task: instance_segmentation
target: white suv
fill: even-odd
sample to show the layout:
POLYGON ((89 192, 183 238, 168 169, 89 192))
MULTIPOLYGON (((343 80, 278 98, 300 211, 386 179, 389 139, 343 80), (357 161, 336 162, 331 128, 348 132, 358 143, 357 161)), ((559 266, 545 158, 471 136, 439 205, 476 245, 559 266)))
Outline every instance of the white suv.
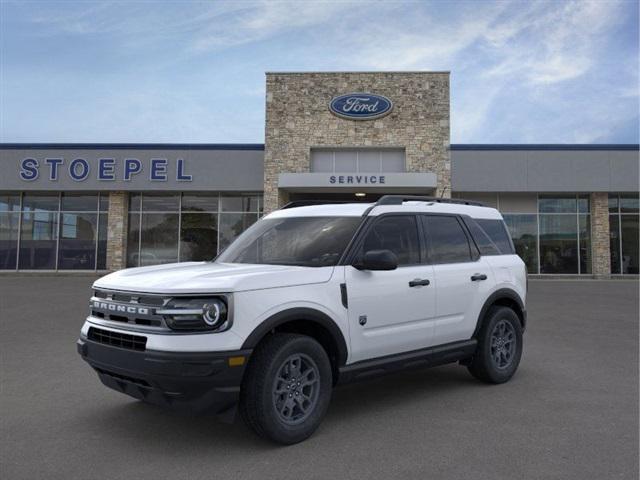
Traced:
POLYGON ((521 357, 525 324, 526 269, 514 248, 499 211, 471 202, 420 197, 384 196, 376 204, 335 204, 297 207, 293 204, 268 215, 249 228, 213 262, 194 262, 134 268, 112 273, 95 282, 89 313, 77 344, 80 355, 95 369, 104 385, 145 401, 193 411, 209 411, 232 420, 238 404, 242 418, 259 434, 286 445, 300 441, 313 434, 327 410, 333 385, 403 368, 460 362, 477 378, 488 383, 504 383, 514 375, 521 357))

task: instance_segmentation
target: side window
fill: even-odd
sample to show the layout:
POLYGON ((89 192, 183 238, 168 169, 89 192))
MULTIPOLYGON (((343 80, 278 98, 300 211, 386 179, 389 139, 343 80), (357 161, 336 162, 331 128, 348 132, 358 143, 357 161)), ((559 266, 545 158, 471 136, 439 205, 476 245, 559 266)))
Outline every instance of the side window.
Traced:
POLYGON ((432 264, 455 263, 468 262, 472 260, 471 252, 469 242, 465 233, 457 218, 452 216, 423 216, 422 219, 428 240, 429 250, 429 260, 432 264))
POLYGON ((491 238, 486 233, 476 222, 476 221, 470 218, 464 218, 464 221, 468 228, 482 256, 483 255, 501 255, 500 251, 491 238))
POLYGON ((402 215, 404 216, 386 216, 376 220, 372 228, 368 231, 364 240, 360 254, 372 250, 386 249, 395 253, 398 258, 398 265, 405 265, 418 264, 420 261, 420 246, 415 216, 402 215))
POLYGON ((496 245, 502 254, 510 254, 514 253, 510 239, 504 222, 500 220, 482 219, 476 219, 477 222, 496 245))

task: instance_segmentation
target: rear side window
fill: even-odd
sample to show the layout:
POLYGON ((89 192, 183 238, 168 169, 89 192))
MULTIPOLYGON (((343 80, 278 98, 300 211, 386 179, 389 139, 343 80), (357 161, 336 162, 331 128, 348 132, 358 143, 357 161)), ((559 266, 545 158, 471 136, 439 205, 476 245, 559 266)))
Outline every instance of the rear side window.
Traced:
POLYGON ((378 219, 367 233, 360 253, 362 254, 367 251, 385 249, 392 251, 397 256, 399 265, 407 265, 418 264, 420 261, 420 246, 415 216, 402 215, 404 216, 386 216, 378 219))
POLYGON ((452 216, 422 216, 422 220, 428 241, 428 253, 429 262, 433 264, 454 263, 470 262, 472 258, 469 242, 467 236, 457 218, 452 216))
POLYGON ((467 217, 464 221, 468 228, 480 252, 480 254, 484 256, 489 255, 500 255, 501 253, 499 249, 483 229, 477 224, 475 220, 467 217))
POLYGON ((498 248, 501 254, 513 254, 514 252, 510 237, 503 221, 501 220, 480 219, 476 219, 476 221, 498 248))

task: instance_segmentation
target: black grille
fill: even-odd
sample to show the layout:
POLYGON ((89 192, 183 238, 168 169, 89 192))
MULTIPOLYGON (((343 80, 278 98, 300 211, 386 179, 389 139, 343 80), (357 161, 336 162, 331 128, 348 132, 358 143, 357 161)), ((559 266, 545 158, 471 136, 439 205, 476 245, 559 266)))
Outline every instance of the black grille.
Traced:
POLYGON ((88 339, 103 344, 132 350, 143 351, 146 349, 146 342, 147 338, 142 336, 132 335, 100 329, 91 326, 88 333, 88 339))
POLYGON ((118 380, 122 380, 130 383, 134 383, 138 385, 146 387, 150 387, 149 383, 145 380, 131 377, 115 373, 115 372, 105 370, 100 368, 94 367, 98 373, 112 377, 118 380))

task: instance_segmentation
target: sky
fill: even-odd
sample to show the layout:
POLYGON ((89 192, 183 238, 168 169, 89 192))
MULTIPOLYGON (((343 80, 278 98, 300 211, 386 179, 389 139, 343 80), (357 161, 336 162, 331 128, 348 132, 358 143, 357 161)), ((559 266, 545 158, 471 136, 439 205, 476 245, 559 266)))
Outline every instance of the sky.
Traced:
POLYGON ((639 143, 639 1, 456 1, 386 2, 202 1, 0 1, 0 142, 262 143, 264 139, 265 71, 325 71, 446 70, 451 72, 451 143, 639 143))

